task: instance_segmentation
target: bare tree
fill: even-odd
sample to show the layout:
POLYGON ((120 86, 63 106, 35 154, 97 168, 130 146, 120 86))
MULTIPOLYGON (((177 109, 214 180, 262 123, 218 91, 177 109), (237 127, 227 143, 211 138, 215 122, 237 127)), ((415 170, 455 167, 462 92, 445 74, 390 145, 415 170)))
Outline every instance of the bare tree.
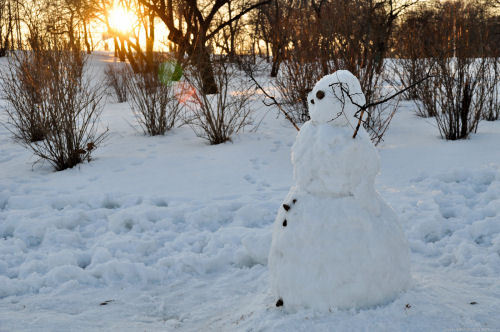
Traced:
POLYGON ((211 63, 210 52, 208 48, 208 42, 221 30, 238 20, 244 15, 254 9, 271 1, 272 0, 251 1, 247 2, 229 20, 215 24, 215 15, 226 8, 232 0, 216 0, 210 3, 205 3, 201 4, 196 1, 186 0, 179 0, 174 2, 173 0, 139 0, 140 3, 149 9, 164 22, 169 31, 168 39, 178 45, 178 61, 183 60, 184 55, 187 54, 191 62, 198 70, 201 75, 203 84, 202 89, 203 93, 210 94, 217 92, 217 84, 215 80, 211 63))
POLYGON ((22 45, 21 24, 20 14, 21 0, 0 0, 0 58, 6 55, 8 50, 14 50, 16 47, 20 49, 22 45))
MULTIPOLYGON (((265 41, 268 55, 272 52, 272 64, 270 76, 275 78, 278 74, 280 66, 285 58, 286 50, 290 37, 293 35, 293 26, 291 20, 294 10, 294 6, 293 1, 281 0, 274 0, 270 3, 262 6, 258 9, 258 14, 255 27, 259 30, 261 39, 265 41)), ((302 19, 307 20, 308 13, 303 13, 302 19)))
POLYGON ((491 64, 492 67, 488 73, 489 75, 487 79, 490 83, 490 90, 488 93, 488 98, 487 103, 485 109, 483 113, 483 118, 488 121, 494 121, 500 119, 500 58, 495 56, 491 64))
POLYGON ((227 21, 231 21, 232 22, 222 29, 212 38, 211 43, 213 44, 213 48, 217 48, 225 54, 226 54, 229 61, 236 62, 237 49, 242 47, 244 45, 246 36, 242 35, 246 32, 244 28, 245 23, 243 19, 232 21, 233 16, 241 10, 241 3, 230 1, 227 5, 227 10, 223 12, 222 11, 217 13, 214 20, 215 25, 220 25, 227 21))
POLYGON ((5 56, 9 47, 9 36, 10 31, 9 26, 10 24, 7 13, 8 12, 7 1, 8 0, 0 0, 0 57, 1 57, 5 56))
MULTIPOLYGON (((118 3, 129 11, 134 13, 137 18, 137 22, 131 26, 129 31, 116 31, 109 23, 106 15, 104 15, 104 22, 107 26, 110 34, 115 37, 115 49, 117 49, 121 60, 125 62, 125 56, 128 61, 135 72, 145 71, 154 71, 156 67, 154 56, 155 32, 155 20, 156 14, 150 9, 137 0, 120 0, 118 3), (145 38, 145 45, 144 49, 140 42, 142 34, 145 38)), ((106 0, 102 0, 105 2, 104 6, 110 6, 110 4, 106 4, 106 0)), ((107 11, 110 7, 104 7, 107 11)))

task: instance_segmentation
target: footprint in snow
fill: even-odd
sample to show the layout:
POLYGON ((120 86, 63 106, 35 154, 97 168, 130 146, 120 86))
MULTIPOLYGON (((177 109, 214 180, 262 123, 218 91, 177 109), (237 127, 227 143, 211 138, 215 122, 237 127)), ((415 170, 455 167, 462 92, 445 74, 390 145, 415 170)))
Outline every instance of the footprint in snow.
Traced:
POLYGON ((259 164, 259 159, 257 158, 254 158, 250 159, 250 161, 252 165, 253 169, 258 170, 260 169, 259 164))
POLYGON ((245 180, 251 184, 255 184, 256 182, 256 181, 253 177, 249 175, 245 175, 244 178, 245 180))
POLYGON ((274 146, 270 151, 272 152, 276 152, 280 149, 282 144, 281 141, 278 140, 273 142, 274 146))

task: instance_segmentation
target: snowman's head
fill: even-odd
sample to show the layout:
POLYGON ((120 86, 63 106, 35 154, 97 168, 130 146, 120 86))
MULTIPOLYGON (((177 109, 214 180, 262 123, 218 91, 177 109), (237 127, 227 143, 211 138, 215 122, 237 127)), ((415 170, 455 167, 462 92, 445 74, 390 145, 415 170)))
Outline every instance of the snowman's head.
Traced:
POLYGON ((316 123, 330 123, 335 126, 355 126, 356 120, 355 115, 359 108, 365 104, 365 98, 358 80, 353 74, 346 70, 339 70, 332 74, 324 76, 321 80, 318 81, 308 96, 309 113, 312 121, 316 123))

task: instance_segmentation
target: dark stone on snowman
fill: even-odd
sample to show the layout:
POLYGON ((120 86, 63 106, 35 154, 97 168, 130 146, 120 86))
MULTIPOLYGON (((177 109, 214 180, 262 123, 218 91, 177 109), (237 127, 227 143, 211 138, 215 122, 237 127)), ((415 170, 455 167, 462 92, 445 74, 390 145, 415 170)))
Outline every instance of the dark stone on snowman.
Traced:
POLYGON ((358 109, 350 100, 362 106, 365 102, 359 82, 352 74, 346 71, 339 71, 321 79, 309 95, 309 108, 311 120, 303 125, 292 148, 292 161, 294 168, 294 183, 276 217, 269 259, 269 266, 272 294, 279 299, 287 298, 287 309, 312 308, 316 310, 326 312, 332 309, 364 308, 387 303, 408 287, 410 281, 408 244, 395 213, 380 197, 374 187, 375 178, 379 170, 379 157, 366 132, 361 128, 355 140, 351 138, 357 121, 354 116, 358 109), (291 218, 294 226, 286 232, 280 231, 291 218), (344 97, 345 105, 335 96, 341 96, 347 90, 352 97, 344 97), (287 216, 292 204, 294 214, 287 216), (295 205, 299 198, 302 204, 295 205))

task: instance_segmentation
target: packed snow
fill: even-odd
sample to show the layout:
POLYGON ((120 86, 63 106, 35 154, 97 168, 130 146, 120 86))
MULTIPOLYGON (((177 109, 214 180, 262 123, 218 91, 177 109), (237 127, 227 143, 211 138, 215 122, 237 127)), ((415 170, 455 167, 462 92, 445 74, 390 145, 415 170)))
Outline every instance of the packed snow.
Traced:
MULTIPOLYGON (((187 127, 176 128, 164 137, 142 137, 127 104, 115 104, 109 99, 103 114, 103 126, 109 125, 111 135, 105 146, 97 150, 93 161, 62 172, 53 172, 47 164, 37 163, 30 153, 10 140, 10 133, 0 127, 0 331, 350 331, 436 331, 471 330, 496 331, 500 326, 500 122, 481 122, 477 134, 465 141, 447 142, 440 139, 432 119, 416 118, 412 103, 403 102, 379 149, 381 168, 374 187, 397 213, 410 247, 412 286, 394 300, 376 307, 325 312, 307 309, 290 312, 277 307, 271 291, 267 256, 271 245, 273 222, 285 196, 294 183, 290 151, 298 133, 275 110, 265 108, 257 94, 253 103, 259 128, 237 135, 232 142, 210 147, 187 127)), ((93 55, 93 68, 98 73, 111 58, 105 54, 93 55)), ((264 72, 261 81, 267 85, 264 72)))
POLYGON ((309 109, 312 114, 311 120, 303 125, 292 148, 292 163, 294 167, 294 185, 283 202, 275 221, 269 263, 269 269, 273 295, 288 311, 309 307, 325 313, 334 309, 366 308, 390 302, 409 286, 410 280, 408 244, 394 211, 383 201, 375 190, 375 178, 379 171, 379 156, 366 131, 361 127, 353 140, 356 107, 348 96, 354 95, 363 104, 364 97, 358 80, 348 71, 340 71, 324 77, 315 86, 310 95, 309 109), (349 87, 349 95, 344 98, 336 85, 349 87))

